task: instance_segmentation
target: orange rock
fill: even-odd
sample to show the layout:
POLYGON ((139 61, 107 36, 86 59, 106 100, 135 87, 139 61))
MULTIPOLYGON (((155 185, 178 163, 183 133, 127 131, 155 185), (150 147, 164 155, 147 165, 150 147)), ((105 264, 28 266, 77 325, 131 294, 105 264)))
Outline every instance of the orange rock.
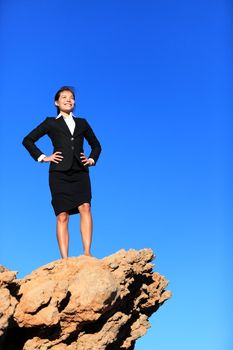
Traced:
MULTIPOLYGON (((143 335, 149 327, 148 317, 166 300, 171 297, 171 293, 165 290, 168 283, 165 278, 152 270, 154 254, 151 249, 144 249, 139 251, 133 250, 126 251, 122 250, 110 256, 100 260, 95 258, 83 256, 59 260, 43 266, 17 282, 19 289, 15 288, 15 295, 7 295, 8 288, 3 287, 4 291, 1 295, 6 300, 5 305, 12 305, 11 314, 14 318, 14 323, 3 340, 4 350, 13 348, 15 339, 11 336, 17 333, 18 341, 22 343, 21 350, 82 350, 105 349, 110 346, 127 349, 131 348, 137 339, 143 335)), ((9 326, 7 321, 3 321, 2 332, 6 330, 9 326)), ((9 283, 15 280, 8 276, 9 283)))

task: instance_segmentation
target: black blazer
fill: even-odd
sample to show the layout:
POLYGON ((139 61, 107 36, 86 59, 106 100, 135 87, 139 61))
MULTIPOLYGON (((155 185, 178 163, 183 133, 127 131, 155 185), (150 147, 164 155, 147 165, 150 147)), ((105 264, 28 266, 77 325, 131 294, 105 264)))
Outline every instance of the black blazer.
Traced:
POLYGON ((89 171, 88 166, 84 166, 80 158, 80 153, 83 152, 84 137, 91 147, 91 152, 88 158, 93 158, 96 164, 101 151, 101 146, 92 129, 86 120, 82 118, 78 118, 74 117, 75 124, 76 124, 73 136, 62 116, 57 119, 53 117, 47 117, 44 121, 28 134, 23 140, 23 144, 30 154, 36 161, 43 152, 34 144, 38 139, 47 134, 51 140, 54 148, 53 153, 58 151, 62 152, 63 160, 57 164, 52 162, 51 161, 49 171, 64 171, 70 169, 73 163, 74 156, 78 161, 82 169, 88 172, 89 171))

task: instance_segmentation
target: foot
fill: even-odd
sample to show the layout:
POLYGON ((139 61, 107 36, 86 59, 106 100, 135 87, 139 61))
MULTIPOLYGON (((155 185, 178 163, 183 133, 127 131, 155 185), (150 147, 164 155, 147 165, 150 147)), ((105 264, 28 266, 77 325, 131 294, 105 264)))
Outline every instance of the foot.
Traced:
POLYGON ((89 252, 84 252, 83 255, 86 256, 92 257, 92 254, 89 252))

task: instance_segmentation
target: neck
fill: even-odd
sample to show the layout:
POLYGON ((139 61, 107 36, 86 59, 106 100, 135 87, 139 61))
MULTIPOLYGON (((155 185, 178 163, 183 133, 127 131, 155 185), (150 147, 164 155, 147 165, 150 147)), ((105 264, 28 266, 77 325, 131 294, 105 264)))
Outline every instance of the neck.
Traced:
POLYGON ((59 112, 61 113, 63 117, 69 117, 71 112, 69 113, 61 111, 59 112))

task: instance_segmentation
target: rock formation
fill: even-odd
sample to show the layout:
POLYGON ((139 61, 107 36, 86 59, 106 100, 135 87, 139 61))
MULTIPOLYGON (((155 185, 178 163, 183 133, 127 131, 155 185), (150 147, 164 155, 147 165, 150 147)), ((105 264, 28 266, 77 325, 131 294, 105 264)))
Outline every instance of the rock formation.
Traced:
POLYGON ((0 266, 0 350, 106 350, 133 349, 136 339, 144 335, 149 325, 148 318, 154 312, 171 296, 170 292, 165 290, 168 283, 165 278, 152 270, 153 266, 151 262, 154 257, 151 249, 144 249, 139 251, 133 250, 126 251, 122 250, 101 260, 84 256, 62 259, 48 264, 36 270, 21 280, 16 279, 16 274, 0 266))

